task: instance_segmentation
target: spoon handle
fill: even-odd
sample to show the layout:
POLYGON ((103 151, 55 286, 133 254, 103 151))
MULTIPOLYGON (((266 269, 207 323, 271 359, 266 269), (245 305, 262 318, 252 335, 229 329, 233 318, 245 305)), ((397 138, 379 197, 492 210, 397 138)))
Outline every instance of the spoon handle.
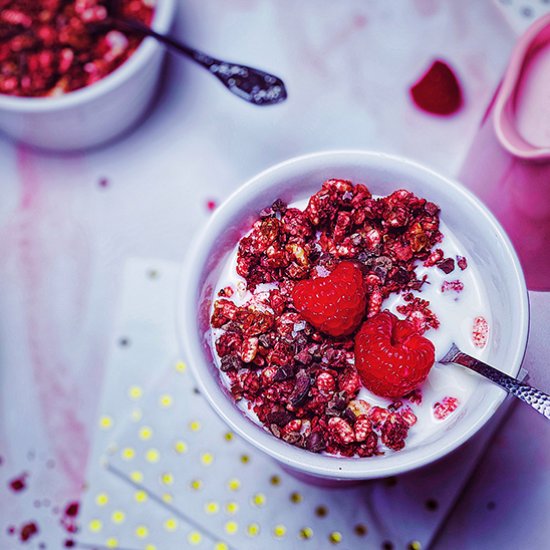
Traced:
POLYGON ((547 394, 504 373, 485 363, 463 352, 454 344, 453 344, 450 350, 439 362, 444 364, 451 363, 456 363, 471 369, 494 382, 513 395, 528 404, 547 418, 550 419, 550 395, 547 394))
POLYGON ((143 35, 150 36, 169 47, 190 58, 205 68, 233 93, 242 99, 256 105, 266 106, 279 103, 287 99, 287 92, 283 81, 278 77, 260 70, 243 65, 217 59, 191 47, 167 35, 159 33, 140 22, 124 18, 114 17, 111 22, 119 28, 134 31, 143 35))

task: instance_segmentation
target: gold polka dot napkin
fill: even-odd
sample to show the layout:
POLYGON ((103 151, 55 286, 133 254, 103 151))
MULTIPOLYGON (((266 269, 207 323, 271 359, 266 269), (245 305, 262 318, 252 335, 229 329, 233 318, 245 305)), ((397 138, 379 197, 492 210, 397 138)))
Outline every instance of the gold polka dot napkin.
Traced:
POLYGON ((471 472, 492 431, 488 429, 452 457, 423 470, 402 476, 342 489, 328 489, 311 486, 295 479, 270 459, 232 433, 210 408, 198 391, 184 360, 178 358, 174 319, 178 266, 167 262, 132 260, 126 268, 114 344, 109 364, 82 510, 79 543, 101 547, 149 550, 174 550, 184 548, 198 548, 248 550, 310 548, 314 549, 407 548, 418 550, 428 545, 471 472))

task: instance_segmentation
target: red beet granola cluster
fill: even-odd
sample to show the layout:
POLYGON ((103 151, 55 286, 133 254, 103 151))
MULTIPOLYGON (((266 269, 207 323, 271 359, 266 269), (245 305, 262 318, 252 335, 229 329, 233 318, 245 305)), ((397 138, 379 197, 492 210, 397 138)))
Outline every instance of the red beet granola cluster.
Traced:
MULTIPOLYGON (((221 329, 215 343, 222 370, 230 380, 232 394, 236 400, 246 399, 249 407, 273 434, 289 443, 316 452, 325 451, 336 455, 366 457, 383 453, 379 443, 392 450, 403 449, 409 428, 416 422, 416 417, 409 406, 398 401, 385 408, 371 405, 357 397, 361 384, 354 362, 354 333, 337 338, 318 331, 301 316, 292 301, 292 291, 299 280, 327 276, 344 260, 361 266, 367 291, 366 318, 379 314, 383 300, 393 293, 403 292, 405 303, 399 311, 413 323, 419 333, 438 326, 438 320, 428 307, 428 302, 413 296, 411 290, 420 290, 427 277, 417 278, 415 268, 419 261, 438 266, 446 272, 455 261, 444 257, 439 248, 434 256, 431 249, 441 241, 438 206, 405 190, 399 190, 386 197, 374 198, 364 185, 333 179, 325 182, 320 191, 311 197, 305 210, 290 208, 279 200, 263 211, 249 234, 239 241, 236 271, 246 280, 247 289, 254 294, 243 306, 237 306, 231 299, 232 288, 222 289, 214 304, 211 324, 214 329, 221 329), (265 283, 274 283, 266 287, 257 287, 265 283)), ((418 402, 416 391, 410 397, 410 403, 418 402)))
MULTIPOLYGON (((109 2, 102 0, 0 0, 0 93, 17 96, 34 97, 60 95, 89 85, 101 79, 119 67, 135 50, 143 37, 96 25, 109 16, 108 9, 109 2)), ((119 0, 117 14, 150 25, 153 13, 151 2, 144 0, 119 0)))

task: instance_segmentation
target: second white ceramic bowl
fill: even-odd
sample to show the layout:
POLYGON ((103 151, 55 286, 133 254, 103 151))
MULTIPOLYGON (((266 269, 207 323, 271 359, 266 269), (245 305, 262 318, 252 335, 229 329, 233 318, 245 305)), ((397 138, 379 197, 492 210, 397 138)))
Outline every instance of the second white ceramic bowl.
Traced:
POLYGON ((505 397, 504 390, 481 378, 476 390, 457 416, 434 438, 421 445, 388 455, 368 458, 342 458, 312 453, 279 440, 245 416, 220 382, 210 342, 209 316, 215 287, 220 272, 239 239, 248 231, 262 209, 279 198, 289 203, 312 196, 327 178, 340 178, 365 183, 374 195, 386 195, 399 188, 405 188, 440 205, 443 219, 465 249, 468 259, 475 263, 483 280, 490 303, 493 324, 488 361, 509 374, 516 375, 520 368, 527 342, 529 316, 527 291, 518 259, 506 234, 490 212, 469 192, 457 183, 413 162, 380 153, 344 151, 315 154, 293 159, 266 170, 242 186, 217 210, 186 260, 182 274, 181 299, 178 305, 179 333, 187 360, 205 397, 230 427, 255 446, 296 472, 319 478, 361 480, 399 474, 427 464, 447 454, 471 437, 490 419, 505 397))
MULTIPOLYGON (((165 48, 152 38, 146 38, 125 63, 103 79, 89 86, 58 97, 36 98, 24 98, 0 94, 0 130, 18 141, 43 149, 59 151, 78 150, 96 146, 117 136, 135 124, 144 113, 151 101, 158 84, 165 48)), ((176 0, 158 0, 151 27, 162 33, 169 31, 175 16, 176 0)))

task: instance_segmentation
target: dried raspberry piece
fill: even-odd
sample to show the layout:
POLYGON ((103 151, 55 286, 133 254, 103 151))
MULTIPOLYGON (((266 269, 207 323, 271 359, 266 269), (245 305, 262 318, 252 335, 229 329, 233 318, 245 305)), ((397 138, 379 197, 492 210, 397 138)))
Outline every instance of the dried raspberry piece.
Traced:
POLYGON ((224 357, 231 354, 236 355, 240 351, 242 342, 242 336, 235 332, 223 332, 216 342, 216 350, 220 358, 224 357))
POLYGON ((356 367, 363 383, 367 388, 379 395, 389 397, 401 397, 415 388, 425 380, 435 360, 435 349, 431 342, 417 333, 412 324, 407 321, 401 321, 389 311, 384 311, 364 323, 355 338, 356 367))
POLYGON ((334 377, 330 373, 326 372, 320 372, 317 376, 315 384, 321 393, 328 395, 334 393, 336 387, 336 383, 334 377))
POLYGON ((441 270, 445 273, 448 274, 452 272, 455 268, 455 263, 454 259, 450 258, 445 258, 445 259, 438 261, 436 265, 441 270))
POLYGON ((419 108, 432 114, 444 116, 450 115, 459 110, 463 102, 461 87, 454 73, 447 63, 441 60, 436 60, 414 85, 410 89, 410 94, 414 102, 419 108))
POLYGON ((306 320, 320 330, 333 336, 341 336, 351 333, 359 324, 364 316, 366 305, 366 292, 362 273, 359 267, 350 262, 341 262, 328 277, 301 281, 295 286, 292 296, 294 305, 306 320))
POLYGON ((459 400, 454 397, 445 396, 442 400, 435 403, 433 407, 433 411, 434 417, 438 420, 443 420, 456 410, 459 404, 459 400))
POLYGON ((444 258, 444 253, 442 249, 438 248, 431 252, 428 258, 424 261, 423 265, 427 267, 430 267, 435 265, 444 258))
POLYGON ((477 316, 474 320, 472 332, 472 340, 475 347, 479 348, 483 348, 487 345, 489 333, 489 326, 487 320, 482 316, 477 316))
POLYGON ((309 239, 313 233, 313 228, 307 214, 296 208, 288 208, 281 221, 283 226, 285 233, 292 237, 302 240, 309 239))
POLYGON ((258 337, 248 337, 243 341, 240 353, 241 359, 244 363, 251 363, 255 358, 258 351, 258 337))
POLYGON ((411 427, 418 421, 417 417, 413 412, 411 408, 407 406, 400 409, 399 413, 408 426, 411 427))
POLYGON ((408 400, 412 403, 414 404, 418 404, 418 405, 422 403, 422 391, 418 388, 408 393, 404 396, 403 397, 408 400))
POLYGON ((381 435, 382 443, 391 449, 397 451, 405 447, 405 440, 408 434, 409 426, 405 420, 397 413, 390 413, 381 428, 381 435))
POLYGON ((380 428, 387 418, 389 414, 389 410, 377 406, 373 406, 370 410, 368 414, 369 419, 370 419, 374 429, 380 429, 380 428))
POLYGON ((427 330, 439 328, 440 324, 439 320, 429 307, 430 302, 414 296, 412 293, 407 293, 404 297, 406 304, 397 306, 396 308, 397 312, 402 314, 413 325, 415 330, 420 334, 424 334, 427 330))
POLYGON ((441 287, 441 291, 444 293, 449 292, 454 292, 458 293, 462 292, 464 288, 464 284, 459 280, 458 279, 456 280, 448 281, 444 281, 441 287))
POLYGON ((464 257, 460 256, 456 256, 457 262, 457 264, 461 270, 465 270, 467 268, 468 264, 467 259, 464 257))

